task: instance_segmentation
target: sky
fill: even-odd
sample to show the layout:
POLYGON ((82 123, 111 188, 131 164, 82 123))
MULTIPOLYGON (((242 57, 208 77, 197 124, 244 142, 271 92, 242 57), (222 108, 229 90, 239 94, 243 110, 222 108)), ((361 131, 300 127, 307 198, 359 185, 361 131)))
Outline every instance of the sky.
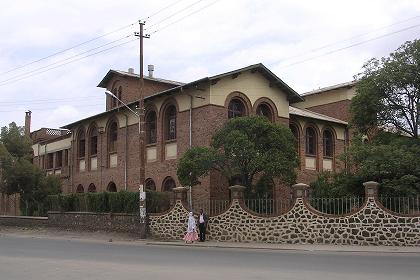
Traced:
POLYGON ((145 33, 150 34, 150 38, 144 40, 144 65, 153 64, 155 68, 154 77, 186 82, 218 74, 261 62, 300 94, 319 88, 353 80, 354 75, 361 72, 363 64, 373 57, 380 58, 388 55, 406 41, 420 39, 420 0, 344 1, 222 0, 155 0, 151 1, 135 0, 90 0, 58 1, 54 0, 12 1, 1 0, 0 18, 0 128, 13 121, 20 125, 24 125, 24 111, 32 110, 32 131, 45 127, 57 128, 105 110, 105 94, 102 88, 96 87, 110 69, 127 71, 130 67, 139 72, 139 44, 133 33, 138 30, 138 20, 145 20, 145 33))

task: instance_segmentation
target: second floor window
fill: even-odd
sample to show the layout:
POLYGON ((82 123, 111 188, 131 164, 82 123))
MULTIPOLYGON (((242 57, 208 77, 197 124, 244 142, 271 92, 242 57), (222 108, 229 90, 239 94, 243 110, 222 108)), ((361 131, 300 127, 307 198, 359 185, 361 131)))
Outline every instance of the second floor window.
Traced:
POLYGON ((78 148, 78 154, 79 158, 84 158, 85 156, 85 143, 86 145, 85 138, 85 133, 84 131, 80 131, 79 133, 78 148))
POLYGON ((332 158, 334 153, 334 142, 333 133, 329 130, 324 130, 323 135, 323 156, 332 158))
POLYGON ((146 118, 146 144, 152 144, 156 143, 157 137, 156 115, 156 113, 155 111, 151 111, 147 113, 146 118))
POLYGON ((314 129, 315 128, 309 127, 307 128, 306 129, 306 153, 307 155, 316 156, 316 148, 317 144, 316 133, 314 129))
POLYGON ((165 116, 166 135, 165 140, 175 140, 176 138, 176 120, 177 114, 176 107, 173 105, 172 105, 167 108, 165 116))
POLYGON ((233 99, 229 102, 228 109, 228 118, 232 118, 245 116, 246 114, 245 106, 243 102, 241 100, 237 99, 233 99))
POLYGON ((118 127, 116 122, 113 122, 109 127, 108 140, 109 138, 108 145, 108 152, 111 153, 117 152, 117 148, 118 132, 118 127))
POLYGON ((90 156, 94 156, 97 155, 98 137, 98 135, 96 127, 94 127, 90 132, 90 141, 89 154, 90 156))

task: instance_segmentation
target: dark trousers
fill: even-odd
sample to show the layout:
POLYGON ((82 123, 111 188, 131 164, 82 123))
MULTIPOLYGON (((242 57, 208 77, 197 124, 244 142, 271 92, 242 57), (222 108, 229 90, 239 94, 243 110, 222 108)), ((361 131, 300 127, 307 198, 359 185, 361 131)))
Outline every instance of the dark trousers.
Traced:
POLYGON ((203 242, 205 241, 206 228, 205 223, 199 223, 199 240, 203 242))

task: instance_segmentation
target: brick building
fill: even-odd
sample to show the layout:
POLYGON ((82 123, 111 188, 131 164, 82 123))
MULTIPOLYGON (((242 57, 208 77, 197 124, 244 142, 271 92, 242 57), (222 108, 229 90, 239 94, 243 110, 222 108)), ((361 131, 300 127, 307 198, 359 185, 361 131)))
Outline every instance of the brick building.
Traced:
MULTIPOLYGON (((298 150, 301 161, 298 172, 298 181, 308 183, 314 179, 319 171, 339 169, 345 167, 336 157, 344 151, 348 141, 347 125, 349 100, 354 96, 354 83, 348 83, 314 91, 300 95, 291 88, 261 63, 218 75, 204 78, 188 83, 183 83, 155 78, 151 72, 145 77, 146 163, 146 188, 161 191, 169 191, 176 186, 180 186, 176 174, 177 164, 183 153, 191 146, 201 146, 210 144, 212 134, 229 118, 248 115, 263 115, 272 121, 288 125, 298 140, 298 150)), ((138 119, 116 100, 107 95, 106 111, 64 126, 60 130, 43 129, 30 133, 34 143, 34 162, 43 168, 50 174, 57 174, 63 179, 63 192, 91 192, 129 190, 137 191, 139 183, 139 158, 138 119)), ((139 76, 130 68, 128 72, 109 70, 98 86, 113 93, 134 110, 137 104, 139 76)), ((212 173, 201 181, 201 185, 193 188, 193 201, 201 201, 212 199, 226 199, 229 194, 227 182, 216 173, 212 173)), ((288 187, 278 185, 273 191, 275 197, 280 197, 289 193, 288 187)))

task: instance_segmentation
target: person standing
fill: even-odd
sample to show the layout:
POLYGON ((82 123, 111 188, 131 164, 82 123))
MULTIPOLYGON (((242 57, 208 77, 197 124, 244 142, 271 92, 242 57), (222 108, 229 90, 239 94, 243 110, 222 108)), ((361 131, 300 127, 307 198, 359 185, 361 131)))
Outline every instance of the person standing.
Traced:
POLYGON ((208 217, 204 212, 203 209, 200 209, 199 222, 199 236, 200 242, 204 242, 205 241, 206 229, 207 229, 208 217))
POLYGON ((188 221, 187 232, 183 239, 185 242, 186 243, 192 243, 198 239, 198 236, 196 226, 196 221, 194 217, 192 212, 189 213, 188 221))

